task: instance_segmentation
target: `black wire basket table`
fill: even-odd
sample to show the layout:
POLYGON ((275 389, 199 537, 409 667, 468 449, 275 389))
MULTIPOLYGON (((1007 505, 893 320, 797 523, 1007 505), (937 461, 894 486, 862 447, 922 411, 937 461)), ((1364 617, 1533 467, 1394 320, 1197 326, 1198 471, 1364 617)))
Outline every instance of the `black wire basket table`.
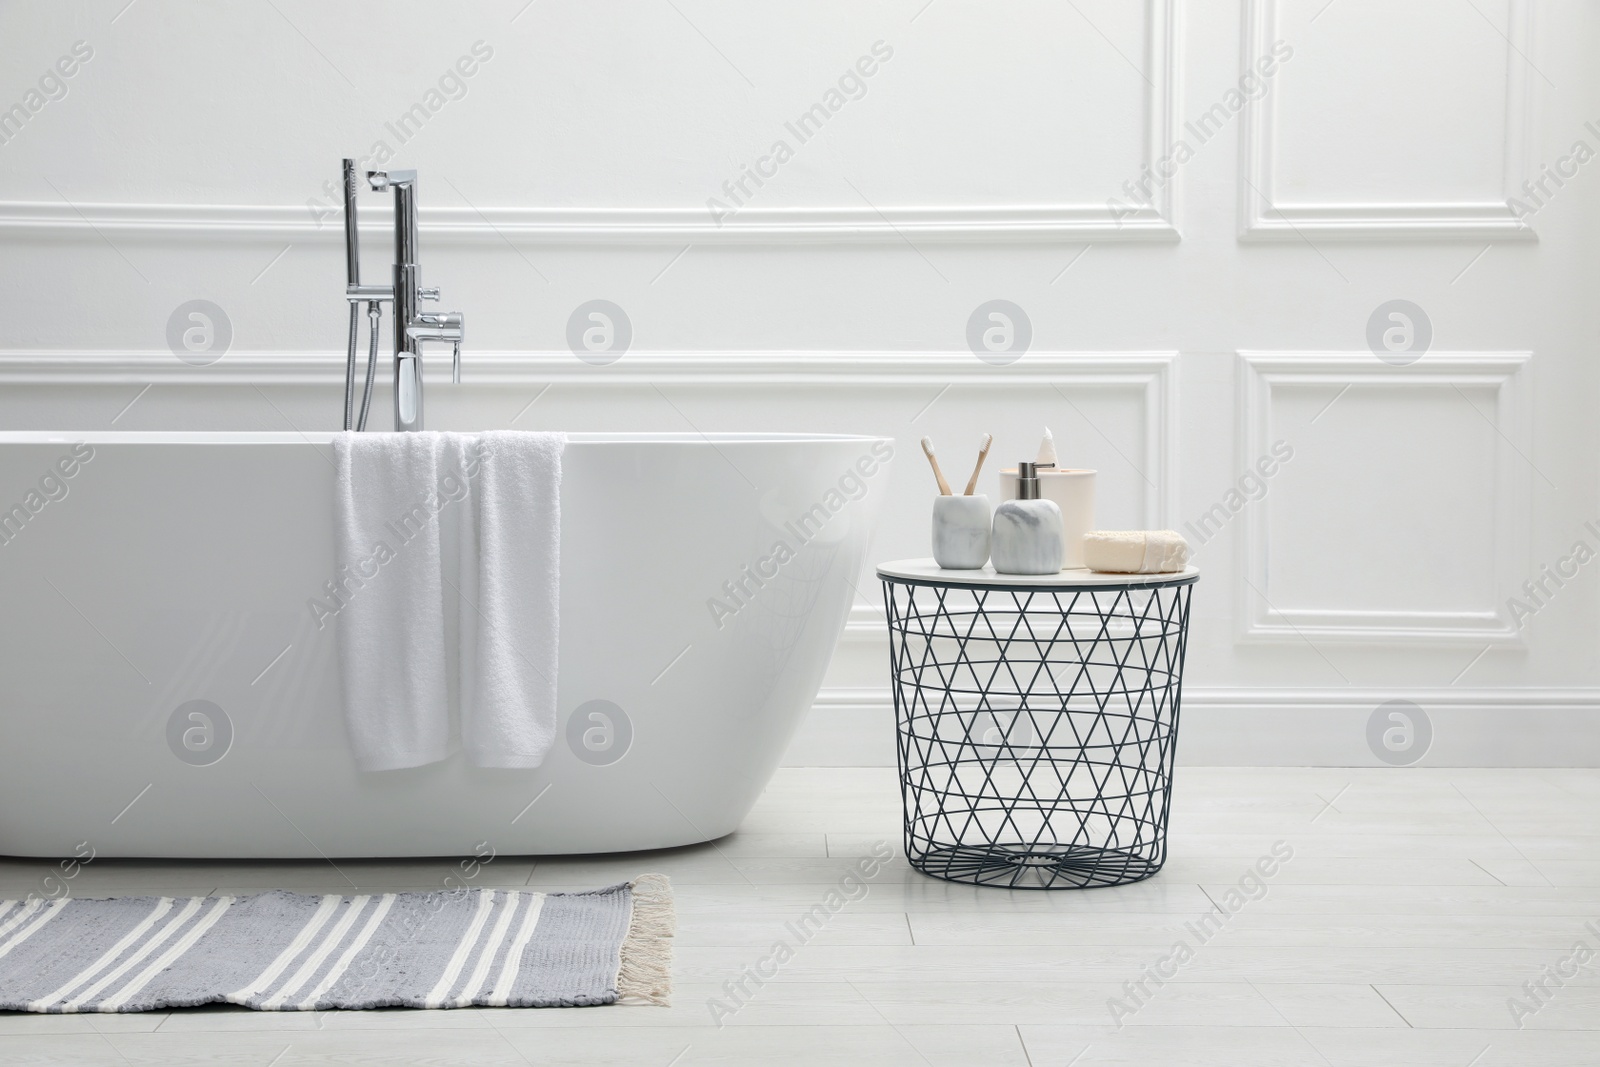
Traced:
POLYGON ((888 621, 906 852, 910 865, 931 876, 957 882, 1024 889, 1068 889, 1120 885, 1153 876, 1164 864, 1189 609, 1198 568, 1160 575, 1112 575, 1072 569, 1045 576, 996 575, 992 570, 951 572, 926 558, 880 565, 888 621))

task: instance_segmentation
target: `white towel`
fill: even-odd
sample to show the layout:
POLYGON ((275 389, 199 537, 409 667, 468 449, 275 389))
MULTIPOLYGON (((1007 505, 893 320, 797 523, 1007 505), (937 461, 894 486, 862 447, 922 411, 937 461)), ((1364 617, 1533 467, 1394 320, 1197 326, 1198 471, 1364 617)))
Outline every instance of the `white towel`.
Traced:
POLYGON ((459 741, 477 766, 538 767, 554 738, 559 594, 559 487, 564 434, 506 433, 475 435, 424 433, 342 434, 336 438, 337 619, 346 723, 358 765, 365 772, 411 767, 445 759, 459 741))
POLYGON ((345 719, 360 768, 380 770, 414 766, 442 759, 448 754, 450 733, 448 664, 443 639, 445 629, 440 537, 438 481, 445 448, 441 433, 342 434, 334 439, 336 463, 336 575, 330 597, 336 605, 345 719))
POLYGON ((1089 531, 1084 536, 1084 566, 1093 571, 1115 573, 1169 573, 1183 570, 1187 562, 1188 544, 1176 531, 1089 531))
POLYGON ((482 459, 472 495, 471 530, 464 522, 461 539, 460 713, 463 743, 471 763, 481 767, 527 768, 540 766, 555 737, 558 648, 561 459, 565 444, 564 434, 496 431, 481 434, 473 445, 482 459))

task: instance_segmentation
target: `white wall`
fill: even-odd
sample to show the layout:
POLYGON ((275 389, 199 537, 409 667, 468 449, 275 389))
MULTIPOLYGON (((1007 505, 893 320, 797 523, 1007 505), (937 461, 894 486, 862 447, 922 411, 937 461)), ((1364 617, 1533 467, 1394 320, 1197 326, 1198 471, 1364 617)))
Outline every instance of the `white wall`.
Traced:
MULTIPOLYGON (((992 430, 999 461, 1028 457, 1041 425, 1052 425, 1066 461, 1100 470, 1101 526, 1187 526, 1219 504, 1278 440, 1294 455, 1203 545, 1185 700, 1184 759, 1207 762, 1375 763, 1364 729, 1377 704, 1410 698, 1432 718, 1431 764, 1600 762, 1596 565, 1584 566, 1527 619, 1507 600, 1581 541, 1600 550, 1594 409, 1599 165, 1570 158, 1576 141, 1600 150, 1600 87, 1592 60, 1600 19, 1587 5, 1521 0, 1255 0, 745 4, 731 0, 515 1, 479 5, 256 3, 106 2, 0 6, 0 107, 38 108, 0 127, 0 424, 11 429, 336 427, 345 315, 339 218, 327 196, 342 156, 386 148, 420 171, 425 279, 468 316, 467 386, 429 392, 430 423, 441 428, 806 429, 890 433, 903 442, 875 555, 925 555, 929 478, 913 447, 924 432, 955 458, 992 430), (633 347, 611 367, 589 366, 566 348, 568 316, 594 298, 626 309, 633 347), (992 298, 1015 302, 1031 320, 1031 348, 1008 366, 981 361, 966 346, 968 316, 992 298), (193 298, 221 305, 233 332, 226 357, 196 368, 168 351, 168 317, 193 298), (1369 349, 1368 318, 1392 299, 1418 304, 1431 327, 1427 354, 1399 367, 1369 349), (1281 40, 1271 71, 1248 104, 1234 87, 1281 40), (837 106, 803 143, 787 125, 818 103, 837 106), (758 165, 771 175, 739 205, 723 187, 758 165), (49 73, 81 40, 93 54, 58 84, 49 73), (1142 204, 1124 186, 1173 158, 1142 204), (403 142, 389 126, 420 102, 427 113, 403 142)), ((888 762, 893 754, 871 575, 793 762, 888 762)), ((369 194, 368 277, 388 262, 380 196, 369 194)))

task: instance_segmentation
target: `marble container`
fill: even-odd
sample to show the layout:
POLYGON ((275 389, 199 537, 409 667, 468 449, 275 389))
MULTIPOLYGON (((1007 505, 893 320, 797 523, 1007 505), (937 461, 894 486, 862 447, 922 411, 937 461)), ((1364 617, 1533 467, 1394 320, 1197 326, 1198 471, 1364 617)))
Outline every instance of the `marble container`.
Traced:
POLYGON ((932 554, 939 566, 946 569, 971 570, 981 569, 990 559, 991 511, 988 496, 941 496, 934 497, 932 516, 932 554))
POLYGON ((1045 499, 1005 500, 995 509, 991 545, 994 568, 998 574, 1042 575, 1058 573, 1063 567, 1064 543, 1060 508, 1052 501, 1045 499))
MULTIPOLYGON (((1061 513, 1064 548, 1063 568, 1080 568, 1085 567, 1083 541, 1084 535, 1095 528, 1095 485, 1096 471, 1085 469, 1043 469, 1038 471, 1041 498, 1055 502, 1061 513)), ((1018 478, 1016 468, 1000 470, 1000 496, 1003 501, 1015 500, 1018 495, 1018 478)))

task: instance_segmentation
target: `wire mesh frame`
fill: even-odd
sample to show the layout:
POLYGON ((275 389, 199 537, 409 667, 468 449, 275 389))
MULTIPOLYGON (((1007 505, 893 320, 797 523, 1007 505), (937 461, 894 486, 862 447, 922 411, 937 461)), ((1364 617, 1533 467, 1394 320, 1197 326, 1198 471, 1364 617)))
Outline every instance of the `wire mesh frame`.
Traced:
POLYGON ((967 587, 881 575, 888 623, 906 854, 912 866, 932 876, 956 882, 1026 889, 1083 888, 1124 884, 1152 876, 1163 866, 1193 576, 1168 582, 1075 588, 1027 586, 967 587))

